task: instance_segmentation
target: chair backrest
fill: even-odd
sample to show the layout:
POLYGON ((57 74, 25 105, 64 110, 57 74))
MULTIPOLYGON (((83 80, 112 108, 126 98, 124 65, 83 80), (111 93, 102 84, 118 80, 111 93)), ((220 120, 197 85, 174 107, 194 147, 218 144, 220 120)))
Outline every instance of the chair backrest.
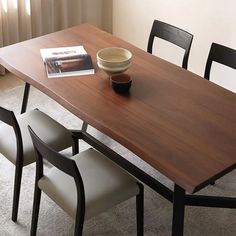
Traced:
POLYGON ((205 69, 204 78, 208 80, 210 79, 210 73, 213 60, 214 61, 216 62, 232 68, 235 69, 236 69, 236 50, 233 49, 216 43, 212 43, 208 57, 205 69))
MULTIPOLYGON (((43 164, 42 160, 45 159, 51 163, 54 166, 65 173, 71 176, 76 180, 81 177, 75 161, 55 151, 51 148, 38 137, 29 125, 28 127, 32 140, 37 156, 36 160, 37 166, 43 170, 43 164)), ((42 177, 41 175, 40 178, 42 177)))
POLYGON ((43 177, 43 158, 44 158, 48 161, 55 167, 74 178, 77 190, 77 213, 76 218, 80 219, 81 221, 81 217, 84 218, 85 210, 85 197, 83 181, 77 166, 74 160, 71 159, 66 157, 55 151, 45 144, 35 133, 29 125, 28 127, 32 140, 36 153, 36 184, 40 178, 43 177))
MULTIPOLYGON (((0 120, 13 128, 15 133, 17 146, 17 159, 16 157, 17 162, 23 163, 23 144, 22 137, 19 125, 13 111, 8 110, 2 107, 0 107, 0 120)), ((0 137, 3 138, 5 137, 0 137)))
POLYGON ((17 122, 15 116, 13 112, 2 107, 0 107, 0 120, 9 125, 13 127, 14 127, 17 122))
POLYGON ((152 53, 154 38, 157 37, 172 43, 185 50, 185 51, 182 63, 182 67, 186 69, 187 69, 190 50, 193 38, 193 35, 181 29, 169 24, 156 20, 154 20, 150 34, 148 43, 147 52, 152 53))

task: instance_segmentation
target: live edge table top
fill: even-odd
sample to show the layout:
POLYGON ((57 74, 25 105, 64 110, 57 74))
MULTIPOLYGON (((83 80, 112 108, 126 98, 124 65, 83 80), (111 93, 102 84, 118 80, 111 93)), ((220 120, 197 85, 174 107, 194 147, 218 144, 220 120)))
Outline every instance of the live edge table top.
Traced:
POLYGON ((80 118, 117 141, 123 145, 177 184, 190 193, 195 192, 236 167, 236 94, 220 87, 192 73, 148 53, 110 34, 100 30, 88 24, 84 24, 9 46, 0 49, 0 63, 10 71, 49 96, 80 118), (93 75, 48 79, 40 53, 41 48, 70 46, 83 45, 92 58, 96 73, 93 75), (127 72, 134 80, 129 94, 124 96, 116 94, 111 88, 107 75, 96 66, 96 53, 99 49, 113 46, 123 47, 131 51, 133 55, 132 65, 127 72))

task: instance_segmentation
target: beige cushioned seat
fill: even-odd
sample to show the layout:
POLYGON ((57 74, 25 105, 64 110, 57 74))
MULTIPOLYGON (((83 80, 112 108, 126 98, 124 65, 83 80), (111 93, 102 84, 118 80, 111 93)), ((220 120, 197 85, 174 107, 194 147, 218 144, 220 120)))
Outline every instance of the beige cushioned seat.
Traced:
MULTIPOLYGON (((35 153, 30 135, 27 126, 30 125, 37 133, 42 140, 55 150, 60 151, 72 145, 73 140, 72 139, 70 131, 44 113, 38 110, 33 110, 28 112, 21 115, 17 116, 17 120, 21 131, 23 143, 23 151, 24 161, 23 166, 27 165, 35 161, 35 153), (65 137, 62 139, 63 135, 65 137)), ((16 137, 14 131, 12 127, 5 124, 0 124, 0 152, 14 164, 16 163, 16 154, 17 150, 16 141, 16 137)))
MULTIPOLYGON (((139 188, 134 178, 130 176, 127 172, 114 163, 105 156, 94 149, 89 149, 72 157, 75 160, 79 170, 84 184, 86 205, 85 210, 85 218, 87 219, 98 214, 115 205, 121 202, 139 194, 139 188)), ((77 205, 77 197, 76 186, 73 178, 58 169, 54 167, 46 173, 44 173, 44 176, 39 180, 38 185, 40 189, 44 192, 72 217, 75 218, 77 205)))

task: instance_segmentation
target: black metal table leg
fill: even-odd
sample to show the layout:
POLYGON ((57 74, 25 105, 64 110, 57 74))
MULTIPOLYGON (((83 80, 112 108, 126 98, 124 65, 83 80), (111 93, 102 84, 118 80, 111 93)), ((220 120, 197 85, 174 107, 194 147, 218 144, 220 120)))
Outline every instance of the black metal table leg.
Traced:
POLYGON ((185 199, 185 190, 176 184, 175 184, 174 188, 173 203, 173 210, 172 229, 172 236, 183 236, 184 222, 184 217, 185 199))
POLYGON ((81 130, 85 132, 87 131, 88 123, 87 123, 84 121, 83 120, 82 129, 81 130))
POLYGON ((24 113, 25 113, 27 107, 28 99, 30 88, 30 84, 26 83, 25 84, 23 99, 21 110, 21 114, 24 113))

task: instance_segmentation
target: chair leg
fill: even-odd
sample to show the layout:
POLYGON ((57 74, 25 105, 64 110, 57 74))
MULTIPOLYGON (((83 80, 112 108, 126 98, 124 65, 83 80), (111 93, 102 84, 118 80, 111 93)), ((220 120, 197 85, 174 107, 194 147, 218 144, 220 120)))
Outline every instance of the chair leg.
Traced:
POLYGON ((79 152, 79 142, 78 138, 74 137, 73 138, 72 153, 72 155, 78 154, 79 152))
POLYGON ((32 236, 35 236, 37 232, 37 228, 39 212, 41 196, 41 189, 39 189, 36 185, 34 195, 33 209, 31 225, 31 231, 30 235, 32 236))
POLYGON ((142 184, 138 183, 137 183, 139 187, 140 191, 139 193, 136 197, 136 212, 137 228, 137 236, 143 236, 144 234, 144 188, 142 184))
POLYGON ((75 224, 74 236, 82 236, 83 231, 84 217, 83 215, 82 217, 80 216, 78 220, 76 217, 75 224))
POLYGON ((14 187, 13 202, 12 217, 12 221, 16 222, 17 220, 18 210, 19 204, 20 190, 21 186, 22 172, 23 167, 20 167, 16 165, 15 170, 15 174, 14 187))

